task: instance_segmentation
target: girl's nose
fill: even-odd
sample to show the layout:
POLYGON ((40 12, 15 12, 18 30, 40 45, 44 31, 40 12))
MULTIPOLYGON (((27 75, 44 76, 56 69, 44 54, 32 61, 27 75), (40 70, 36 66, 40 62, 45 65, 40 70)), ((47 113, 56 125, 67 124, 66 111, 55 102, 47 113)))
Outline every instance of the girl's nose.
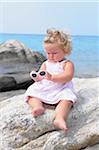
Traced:
POLYGON ((50 54, 50 59, 53 59, 53 54, 50 54))

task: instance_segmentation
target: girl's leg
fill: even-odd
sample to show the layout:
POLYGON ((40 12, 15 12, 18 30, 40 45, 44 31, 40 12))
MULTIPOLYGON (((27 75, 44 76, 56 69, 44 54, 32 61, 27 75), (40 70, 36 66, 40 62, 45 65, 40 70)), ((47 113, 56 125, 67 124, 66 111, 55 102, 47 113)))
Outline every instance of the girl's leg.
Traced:
POLYGON ((34 117, 36 117, 44 113, 45 110, 41 101, 40 100, 40 99, 34 97, 29 97, 28 102, 28 103, 33 109, 32 113, 34 117))
POLYGON ((71 101, 69 101, 61 100, 56 107, 56 111, 54 123, 53 124, 57 127, 65 131, 66 132, 68 130, 66 122, 69 112, 72 106, 73 105, 71 101))

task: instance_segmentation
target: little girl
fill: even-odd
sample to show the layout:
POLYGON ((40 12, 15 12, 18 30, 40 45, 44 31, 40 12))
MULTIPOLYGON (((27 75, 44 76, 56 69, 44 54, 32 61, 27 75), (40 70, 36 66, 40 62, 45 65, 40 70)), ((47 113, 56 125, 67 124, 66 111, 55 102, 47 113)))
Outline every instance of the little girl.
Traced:
POLYGON ((70 61, 64 58, 71 53, 71 40, 69 35, 62 31, 54 29, 49 29, 48 31, 47 29, 47 34, 44 40, 44 48, 48 58, 41 66, 40 70, 38 71, 46 71, 47 73, 45 77, 43 78, 42 78, 38 75, 36 78, 35 83, 30 86, 27 90, 25 94, 25 97, 29 105, 33 108, 32 113, 34 117, 36 117, 44 113, 45 111, 44 104, 56 105, 55 106, 55 115, 53 123, 56 127, 61 129, 65 131, 66 132, 68 128, 67 127, 66 120, 68 116, 70 110, 72 106, 76 101, 76 99, 77 99, 73 89, 72 79, 74 74, 74 64, 70 61))

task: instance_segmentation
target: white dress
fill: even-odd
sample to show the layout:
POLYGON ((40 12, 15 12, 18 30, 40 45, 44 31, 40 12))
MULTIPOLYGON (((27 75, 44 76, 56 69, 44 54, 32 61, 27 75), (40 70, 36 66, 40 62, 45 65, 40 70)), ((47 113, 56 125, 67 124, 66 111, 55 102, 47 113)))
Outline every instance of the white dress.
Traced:
MULTIPOLYGON (((25 94, 25 100, 28 101, 28 98, 29 96, 38 98, 43 102, 49 104, 55 104, 59 102, 60 100, 64 100, 71 101, 74 103, 75 103, 77 98, 74 91, 73 86, 73 85, 72 81, 69 82, 64 84, 62 83, 58 83, 45 79, 42 80, 34 83, 27 89, 27 90, 25 94)), ((51 62, 48 61, 48 60, 45 62, 46 66, 46 71, 47 71, 52 74, 54 73, 55 74, 63 72, 63 65, 65 61, 66 63, 66 60, 64 60, 60 62, 55 63, 51 62)))

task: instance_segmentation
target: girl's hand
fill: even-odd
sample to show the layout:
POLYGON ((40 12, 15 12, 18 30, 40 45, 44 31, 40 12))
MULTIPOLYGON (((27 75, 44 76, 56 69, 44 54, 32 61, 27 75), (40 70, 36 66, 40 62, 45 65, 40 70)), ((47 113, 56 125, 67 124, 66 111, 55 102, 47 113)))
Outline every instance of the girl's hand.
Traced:
POLYGON ((48 79, 50 80, 50 74, 48 73, 44 70, 40 70, 39 72, 33 71, 30 73, 30 77, 36 82, 40 81, 47 78, 48 79), (47 74, 48 74, 48 75, 47 76, 47 74))
POLYGON ((52 75, 48 72, 47 71, 45 79, 50 80, 52 79, 52 75))
POLYGON ((30 77, 36 82, 40 81, 44 79, 51 80, 52 79, 52 75, 48 72, 41 70, 39 72, 33 71, 30 73, 30 77))
POLYGON ((41 81, 43 78, 42 77, 38 75, 36 79, 35 78, 35 82, 41 81))

